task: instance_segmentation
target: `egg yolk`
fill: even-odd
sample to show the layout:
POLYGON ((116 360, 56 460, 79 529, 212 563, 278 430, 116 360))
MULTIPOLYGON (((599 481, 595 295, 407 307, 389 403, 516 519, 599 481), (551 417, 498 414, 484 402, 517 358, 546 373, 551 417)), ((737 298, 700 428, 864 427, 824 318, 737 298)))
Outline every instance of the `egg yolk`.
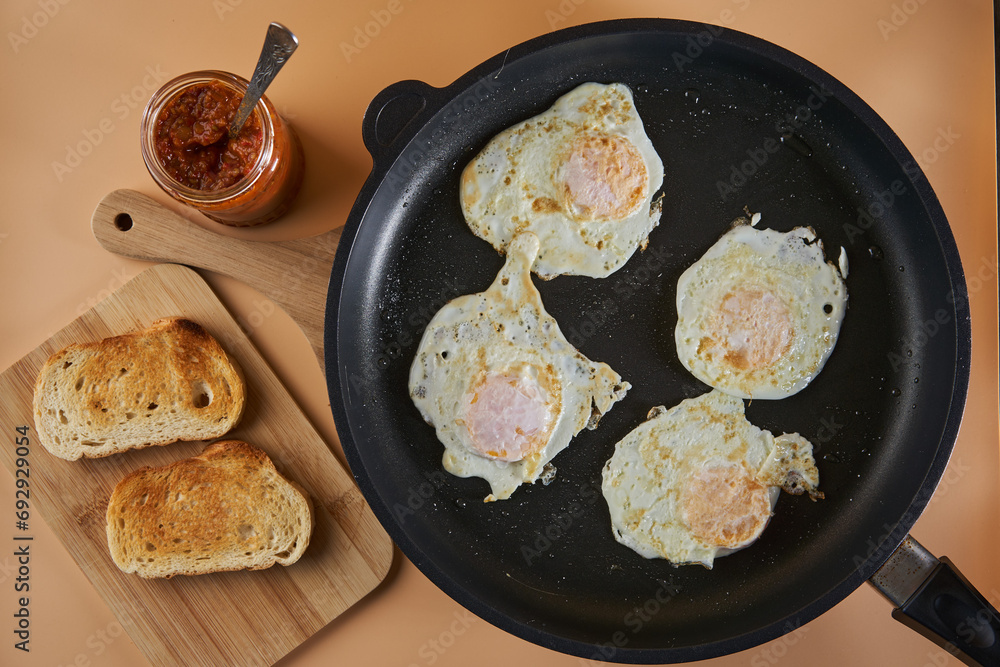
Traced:
POLYGON ((767 487, 758 481, 743 466, 729 465, 715 465, 696 470, 688 479, 683 495, 683 519, 694 535, 706 544, 728 548, 745 546, 762 532, 770 515, 771 509, 767 487))
POLYGON ((544 388, 532 377, 520 374, 488 372, 464 399, 464 422, 476 453, 488 458, 510 462, 523 460, 529 454, 542 450, 552 430, 552 415, 544 388))
POLYGON ((767 367, 784 355, 791 346, 793 331, 790 313, 784 302, 768 290, 739 288, 726 294, 720 306, 708 323, 708 337, 703 339, 699 351, 705 348, 721 348, 724 360, 731 366, 739 370, 758 369, 767 367))
POLYGON ((646 165, 634 144, 625 137, 602 134, 589 134, 578 138, 573 142, 564 163, 563 180, 563 192, 565 208, 576 220, 600 220, 623 219, 634 213, 645 198, 648 178, 646 165))

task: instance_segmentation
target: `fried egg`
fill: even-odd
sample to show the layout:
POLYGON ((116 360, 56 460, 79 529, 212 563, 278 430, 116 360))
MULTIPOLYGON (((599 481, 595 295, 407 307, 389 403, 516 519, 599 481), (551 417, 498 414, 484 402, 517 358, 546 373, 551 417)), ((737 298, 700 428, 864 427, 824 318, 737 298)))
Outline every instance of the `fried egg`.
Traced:
POLYGON ((466 221, 472 231, 503 253, 512 239, 522 231, 530 231, 540 239, 540 250, 532 270, 545 279, 564 274, 605 277, 623 266, 639 246, 645 247, 649 233, 659 223, 660 207, 653 197, 663 182, 663 166, 636 111, 630 89, 622 84, 584 83, 561 97, 546 111, 499 133, 465 168, 461 177, 460 202, 466 221))
POLYGON ((455 298, 435 314, 422 336, 408 379, 411 399, 445 446, 442 463, 446 471, 460 477, 479 477, 488 481, 492 490, 486 501, 507 499, 520 484, 552 480, 555 470, 550 461, 584 428, 596 428, 599 418, 624 397, 630 386, 607 364, 588 360, 567 341, 553 318, 545 311, 539 294, 532 281, 530 268, 539 250, 539 240, 533 233, 522 233, 508 246, 506 262, 490 287, 484 292, 455 298))
POLYGON ((676 301, 678 319, 674 334, 679 360, 694 376, 714 388, 741 398, 782 399, 800 391, 819 374, 836 345, 847 302, 847 287, 838 267, 825 260, 822 243, 811 228, 799 227, 785 233, 740 223, 727 232, 698 260, 683 273, 678 281, 676 301))
POLYGON ((713 389, 697 398, 687 399, 672 408, 657 407, 649 412, 648 419, 618 442, 603 470, 602 492, 609 508, 613 533, 617 541, 646 558, 663 558, 675 565, 699 563, 710 569, 716 559, 749 546, 760 536, 770 519, 781 489, 796 495, 806 492, 814 499, 823 497, 818 490, 819 478, 810 442, 796 433, 776 436, 751 424, 745 417, 743 400, 713 389))

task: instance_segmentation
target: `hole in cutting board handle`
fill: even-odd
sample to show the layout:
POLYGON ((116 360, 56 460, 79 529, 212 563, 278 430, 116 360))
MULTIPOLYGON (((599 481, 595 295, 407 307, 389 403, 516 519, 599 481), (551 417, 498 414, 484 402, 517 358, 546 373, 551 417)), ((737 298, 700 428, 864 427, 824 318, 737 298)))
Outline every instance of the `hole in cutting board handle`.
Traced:
POLYGON ((130 230, 133 226, 133 221, 131 216, 127 213, 120 213, 115 216, 113 221, 115 226, 119 231, 126 232, 130 230))

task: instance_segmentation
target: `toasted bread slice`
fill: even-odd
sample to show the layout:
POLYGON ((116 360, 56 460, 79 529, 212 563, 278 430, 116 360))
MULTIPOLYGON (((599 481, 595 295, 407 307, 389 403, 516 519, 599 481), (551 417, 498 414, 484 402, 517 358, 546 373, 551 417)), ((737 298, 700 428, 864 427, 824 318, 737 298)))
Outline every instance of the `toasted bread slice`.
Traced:
POLYGON ((142 467, 119 481, 110 499, 106 516, 109 551, 120 570, 147 578, 168 578, 178 574, 191 575, 234 570, 267 568, 276 563, 289 566, 300 558, 309 542, 314 524, 312 502, 302 488, 281 475, 265 452, 241 440, 226 440, 209 445, 202 454, 158 468, 142 467))
POLYGON ((35 384, 33 407, 39 441, 54 455, 68 460, 102 457, 127 450, 183 440, 206 440, 220 437, 233 428, 242 416, 246 399, 245 385, 239 367, 208 332, 191 320, 175 317, 158 320, 144 330, 85 344, 73 344, 52 355, 44 365, 35 384))

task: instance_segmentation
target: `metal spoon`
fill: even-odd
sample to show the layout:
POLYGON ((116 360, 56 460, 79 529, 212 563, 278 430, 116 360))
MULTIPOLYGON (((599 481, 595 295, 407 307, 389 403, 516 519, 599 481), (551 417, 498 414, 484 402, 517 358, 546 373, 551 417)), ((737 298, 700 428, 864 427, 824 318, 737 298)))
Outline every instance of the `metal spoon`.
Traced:
POLYGON ((228 135, 231 139, 236 137, 259 100, 278 72, 298 46, 298 39, 288 28, 273 21, 268 28, 260 56, 245 94, 229 127, 228 135))

